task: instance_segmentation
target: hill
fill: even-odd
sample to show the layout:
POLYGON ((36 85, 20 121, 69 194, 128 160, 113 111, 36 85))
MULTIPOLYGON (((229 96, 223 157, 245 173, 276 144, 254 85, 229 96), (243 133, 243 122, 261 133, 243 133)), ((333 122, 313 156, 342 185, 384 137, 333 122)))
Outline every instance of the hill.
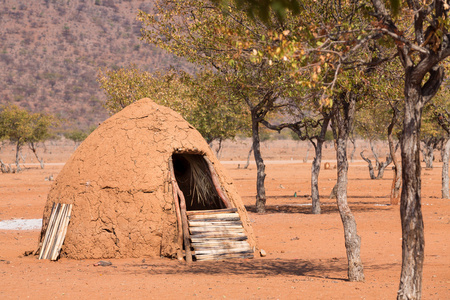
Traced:
POLYGON ((37 1, 15 0, 1 0, 0 9, 0 104, 13 103, 33 111, 41 111, 55 114, 67 120, 66 127, 86 128, 104 120, 108 115, 102 104, 105 97, 96 80, 98 70, 105 67, 112 68, 124 67, 134 64, 139 68, 150 72, 175 66, 188 70, 190 65, 181 60, 139 40, 141 25, 136 19, 138 9, 149 12, 152 8, 152 1, 112 0, 45 0, 37 1))

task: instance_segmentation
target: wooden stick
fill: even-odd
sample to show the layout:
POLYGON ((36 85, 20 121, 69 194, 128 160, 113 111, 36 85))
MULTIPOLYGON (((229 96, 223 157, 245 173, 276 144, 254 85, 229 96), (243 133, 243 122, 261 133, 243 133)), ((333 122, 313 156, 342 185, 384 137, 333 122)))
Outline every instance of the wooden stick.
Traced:
POLYGON ((48 244, 48 239, 50 235, 51 230, 49 229, 52 227, 54 218, 55 216, 55 207, 56 203, 53 203, 51 212, 50 219, 47 225, 47 228, 45 234, 44 239, 41 246, 39 257, 38 259, 42 259, 46 248, 47 242, 48 244))
POLYGON ((55 236, 54 242, 50 250, 48 258, 51 260, 56 260, 59 250, 58 246, 62 238, 63 225, 68 208, 66 204, 61 204, 61 208, 60 213, 61 217, 55 236))
POLYGON ((217 174, 215 171, 214 167, 209 159, 205 156, 203 156, 208 166, 209 170, 210 171, 212 180, 216 190, 219 196, 220 197, 227 208, 232 208, 233 206, 230 202, 227 196, 223 191, 217 174))
POLYGON ((52 260, 56 260, 58 257, 63 243, 67 232, 67 229, 71 214, 72 206, 72 204, 63 204, 63 211, 64 213, 61 220, 61 224, 60 229, 58 232, 58 237, 54 247, 52 250, 52 254, 50 258, 52 260))
POLYGON ((177 221, 178 231, 178 235, 177 240, 179 247, 179 251, 177 251, 177 256, 178 260, 183 260, 183 256, 182 252, 183 246, 183 231, 181 214, 180 207, 177 190, 178 190, 177 184, 174 172, 172 157, 170 157, 169 160, 169 173, 172 186, 173 197, 174 199, 175 204, 177 221))
POLYGON ((189 229, 186 212, 186 204, 184 196, 177 183, 176 184, 178 195, 180 199, 180 206, 181 216, 183 228, 184 244, 185 248, 186 260, 188 263, 192 262, 192 255, 191 250, 189 229))
POLYGON ((48 254, 50 250, 50 246, 52 242, 53 236, 55 230, 55 226, 57 226, 60 208, 61 207, 60 203, 57 203, 52 209, 51 224, 49 221, 49 225, 47 228, 45 245, 43 245, 43 247, 41 255, 42 259, 47 259, 48 254))
POLYGON ((59 232, 61 227, 61 221, 65 212, 66 208, 65 205, 60 203, 60 208, 56 221, 55 226, 52 233, 49 245, 49 250, 46 256, 47 259, 51 259, 53 254, 58 237, 59 232))

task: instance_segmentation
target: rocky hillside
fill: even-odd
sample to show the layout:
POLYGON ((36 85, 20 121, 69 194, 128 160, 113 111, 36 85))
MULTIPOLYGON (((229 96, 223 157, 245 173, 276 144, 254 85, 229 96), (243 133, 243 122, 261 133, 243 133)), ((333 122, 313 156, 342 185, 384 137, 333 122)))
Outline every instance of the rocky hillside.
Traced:
POLYGON ((162 51, 139 40, 141 24, 136 19, 137 10, 151 11, 153 1, 125 0, 0 0, 0 104, 13 103, 34 111, 42 111, 55 114, 67 120, 66 127, 86 128, 103 120, 109 116, 101 104, 105 97, 96 80, 98 69, 106 67, 110 68, 125 67, 133 63, 143 70, 150 71, 167 68, 173 65, 188 68, 186 63, 162 51))

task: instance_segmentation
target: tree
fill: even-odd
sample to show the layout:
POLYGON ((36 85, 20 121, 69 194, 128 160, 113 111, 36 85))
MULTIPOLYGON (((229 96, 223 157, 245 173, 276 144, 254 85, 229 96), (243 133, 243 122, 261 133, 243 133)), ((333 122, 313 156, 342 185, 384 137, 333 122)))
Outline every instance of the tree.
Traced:
POLYGON ((391 184, 390 203, 392 205, 399 205, 401 182, 401 168, 399 165, 396 155, 397 146, 394 146, 394 140, 393 136, 394 126, 398 123, 399 115, 399 110, 397 106, 398 101, 391 101, 390 105, 392 109, 392 118, 387 130, 388 136, 388 140, 390 155, 392 159, 394 166, 394 173, 392 185, 391 184))
POLYGON ((86 130, 76 129, 70 130, 66 132, 63 134, 65 138, 73 141, 75 145, 75 148, 83 141, 89 136, 89 134, 93 132, 96 128, 97 127, 93 126, 86 130))
POLYGON ((421 131, 420 139, 421 143, 421 148, 423 160, 425 163, 426 168, 433 168, 433 163, 435 159, 434 154, 435 150, 437 150, 441 147, 443 142, 446 138, 446 134, 445 130, 441 125, 437 117, 436 118, 436 113, 445 111, 446 105, 440 95, 435 98, 434 103, 429 103, 424 106, 423 113, 421 131))
POLYGON ((448 100, 449 95, 448 84, 446 88, 441 90, 441 91, 437 96, 432 106, 432 110, 434 118, 432 119, 440 126, 442 130, 442 136, 440 148, 442 161, 442 172, 441 176, 442 180, 442 199, 450 199, 449 184, 449 169, 450 147, 450 103, 448 100))
POLYGON ((28 145, 40 163, 42 169, 44 165, 43 159, 39 158, 36 150, 37 143, 45 141, 51 137, 50 127, 56 124, 56 119, 52 116, 41 113, 31 113, 24 109, 22 109, 15 105, 14 104, 1 106, 0 119, 0 138, 9 140, 11 142, 16 144, 16 170, 20 172, 19 156, 22 148, 26 143, 28 145))
POLYGON ((234 137, 240 130, 244 130, 248 127, 247 120, 248 111, 231 95, 223 87, 223 81, 208 71, 199 72, 193 76, 184 72, 171 70, 165 73, 158 72, 153 74, 138 69, 134 66, 115 70, 103 70, 99 72, 98 79, 107 97, 104 107, 111 113, 115 113, 137 100, 147 97, 152 99, 157 103, 171 108, 178 112, 191 124, 198 130, 209 144, 216 140, 221 140, 234 137))
POLYGON ((254 157, 257 165, 257 184, 256 207, 258 212, 265 212, 265 204, 266 200, 264 184, 265 176, 265 167, 259 147, 260 143, 259 132, 260 123, 268 113, 286 105, 279 100, 293 96, 288 93, 294 92, 296 88, 291 77, 285 71, 283 64, 257 59, 248 52, 263 51, 258 44, 262 37, 266 36, 271 26, 280 26, 276 24, 269 25, 250 18, 240 9, 232 5, 226 6, 215 5, 208 1, 176 0, 178 1, 160 1, 155 5, 156 9, 153 14, 148 14, 141 11, 138 18, 144 23, 145 27, 142 38, 146 41, 212 71, 215 76, 222 79, 223 87, 228 89, 229 94, 247 106, 250 113, 254 157), (247 40, 242 43, 241 38, 245 36, 247 40))
MULTIPOLYGON (((354 23, 347 21, 338 24, 334 27, 319 25, 313 20, 305 19, 305 23, 309 21, 310 27, 306 24, 302 27, 306 34, 314 35, 315 43, 306 43, 299 34, 293 34, 289 43, 284 46, 285 52, 275 49, 282 57, 299 58, 291 62, 296 66, 301 77, 306 64, 312 69, 311 61, 305 61, 302 55, 322 54, 323 63, 314 65, 314 77, 320 77, 319 67, 326 67, 335 74, 330 80, 325 80, 324 100, 329 99, 326 94, 333 90, 341 69, 347 66, 378 64, 390 59, 393 55, 372 56, 362 60, 351 59, 354 53, 366 45, 375 42, 376 47, 386 45, 396 50, 395 57, 399 57, 404 81, 404 100, 403 129, 401 143, 402 169, 401 219, 402 223, 402 269, 398 295, 398 299, 420 299, 424 251, 423 219, 421 209, 420 143, 419 139, 423 107, 437 92, 444 78, 444 70, 441 64, 450 54, 449 20, 447 16, 449 8, 447 1, 435 0, 428 4, 414 0, 406 1, 405 7, 401 6, 401 2, 396 0, 390 1, 390 8, 386 8, 384 1, 372 0, 370 5, 364 1, 353 10, 354 14, 365 11, 366 16, 375 16, 376 22, 366 22, 354 23), (398 13, 403 18, 395 18, 398 13), (340 50, 336 45, 341 42, 340 50), (356 39, 353 34, 359 35, 356 39), (333 59, 328 59, 327 54, 333 59)), ((311 18, 318 17, 314 13, 311 18)))
MULTIPOLYGON (((336 140, 340 145, 337 152, 339 176, 337 202, 343 223, 346 250, 348 259, 349 279, 353 281, 365 280, 360 257, 360 241, 356 231, 356 223, 346 201, 347 180, 346 175, 348 165, 342 154, 347 152, 342 141, 347 142, 352 126, 356 104, 351 104, 350 100, 356 102, 356 97, 361 101, 358 90, 364 88, 367 84, 366 74, 370 74, 370 68, 379 58, 379 50, 374 43, 369 45, 365 30, 369 23, 359 12, 360 5, 355 2, 348 2, 330 7, 328 3, 312 1, 304 1, 299 15, 291 18, 287 15, 286 22, 276 30, 267 32, 265 36, 260 39, 259 46, 253 52, 256 61, 266 60, 271 64, 283 64, 290 76, 294 79, 298 89, 309 95, 301 98, 306 99, 318 99, 318 106, 315 110, 331 109, 332 114, 331 119, 339 117, 335 114, 340 113, 339 121, 335 120, 336 140), (347 124, 342 127, 338 128, 340 124, 347 124), (338 109, 336 101, 340 102, 338 109), (369 64, 364 63, 369 59, 369 64)), ((248 47, 245 38, 239 49, 245 54, 248 47)))
POLYGON ((449 168, 450 146, 450 115, 449 111, 445 110, 444 112, 436 112, 436 117, 439 123, 446 132, 446 135, 442 142, 441 149, 441 155, 443 164, 442 169, 442 199, 450 199, 449 186, 449 168))
POLYGON ((337 189, 336 197, 341 218, 344 228, 344 234, 348 263, 348 275, 350 281, 364 281, 364 276, 362 262, 360 256, 360 250, 361 240, 357 232, 357 228, 355 219, 347 203, 348 168, 347 151, 347 145, 349 134, 353 125, 357 99, 361 95, 357 95, 354 91, 346 91, 334 97, 332 124, 333 129, 336 134, 336 146, 337 168, 338 176, 336 185, 337 189))
MULTIPOLYGON (((375 148, 375 142, 380 141, 382 142, 387 139, 389 133, 387 129, 391 123, 392 119, 392 111, 389 107, 384 99, 375 99, 369 103, 361 110, 356 118, 356 130, 359 135, 369 141, 370 149, 375 159, 375 167, 378 172, 375 176, 375 171, 371 160, 364 155, 365 149, 359 154, 368 164, 370 179, 378 179, 383 178, 385 168, 393 161, 393 157, 389 151, 384 162, 380 161, 379 156, 375 148), (376 118, 371 117, 376 115, 376 118)), ((394 157, 396 150, 397 147, 394 147, 394 157)))
POLYGON ((315 152, 315 156, 312 163, 311 172, 311 186, 312 214, 321 214, 318 180, 322 156, 323 145, 326 139, 326 135, 332 115, 331 111, 328 108, 318 109, 320 101, 316 100, 309 103, 312 107, 304 107, 309 104, 304 102, 300 103, 296 102, 288 106, 288 116, 295 119, 294 121, 275 125, 263 120, 262 123, 268 128, 279 132, 285 128, 289 128, 295 136, 297 138, 301 140, 308 140, 313 145, 315 152), (305 116, 303 111, 308 111, 309 115, 305 116))
POLYGON ((401 13, 404 18, 395 18, 395 11, 387 9, 383 1, 379 0, 372 0, 374 14, 379 22, 376 30, 381 34, 388 36, 394 40, 398 56, 403 68, 404 76, 404 109, 403 132, 401 143, 402 169, 402 178, 403 182, 401 199, 402 247, 402 271, 397 299, 421 299, 422 277, 424 254, 424 231, 421 207, 420 136, 423 105, 431 101, 439 89, 444 78, 444 70, 441 64, 450 54, 449 18, 446 16, 449 8, 447 1, 441 0, 435 0, 428 3, 412 0, 407 2, 407 7, 403 7, 401 13))

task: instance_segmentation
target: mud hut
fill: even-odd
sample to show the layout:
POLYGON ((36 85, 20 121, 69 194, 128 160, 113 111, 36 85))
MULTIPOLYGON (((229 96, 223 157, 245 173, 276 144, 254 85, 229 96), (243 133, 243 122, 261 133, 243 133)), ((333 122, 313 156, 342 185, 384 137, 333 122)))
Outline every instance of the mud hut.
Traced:
POLYGON ((71 204, 72 210, 60 256, 76 259, 86 259, 138 257, 175 257, 188 259, 191 251, 195 261, 202 254, 217 254, 221 257, 234 257, 239 252, 249 253, 248 247, 254 251, 255 241, 245 208, 231 181, 224 173, 220 164, 199 132, 195 129, 177 113, 168 108, 156 104, 149 99, 143 99, 127 107, 104 122, 81 144, 68 161, 58 176, 49 193, 43 215, 43 224, 40 241, 41 248, 47 228, 54 203, 71 204), (231 234, 232 243, 246 242, 245 252, 241 245, 230 253, 223 250, 230 245, 223 246, 223 238, 240 225, 242 231, 231 234), (219 240, 207 240, 201 249, 195 249, 193 234, 202 228, 209 232, 200 231, 198 236, 220 236, 219 240), (219 233, 225 222, 229 222, 225 231, 219 233))

